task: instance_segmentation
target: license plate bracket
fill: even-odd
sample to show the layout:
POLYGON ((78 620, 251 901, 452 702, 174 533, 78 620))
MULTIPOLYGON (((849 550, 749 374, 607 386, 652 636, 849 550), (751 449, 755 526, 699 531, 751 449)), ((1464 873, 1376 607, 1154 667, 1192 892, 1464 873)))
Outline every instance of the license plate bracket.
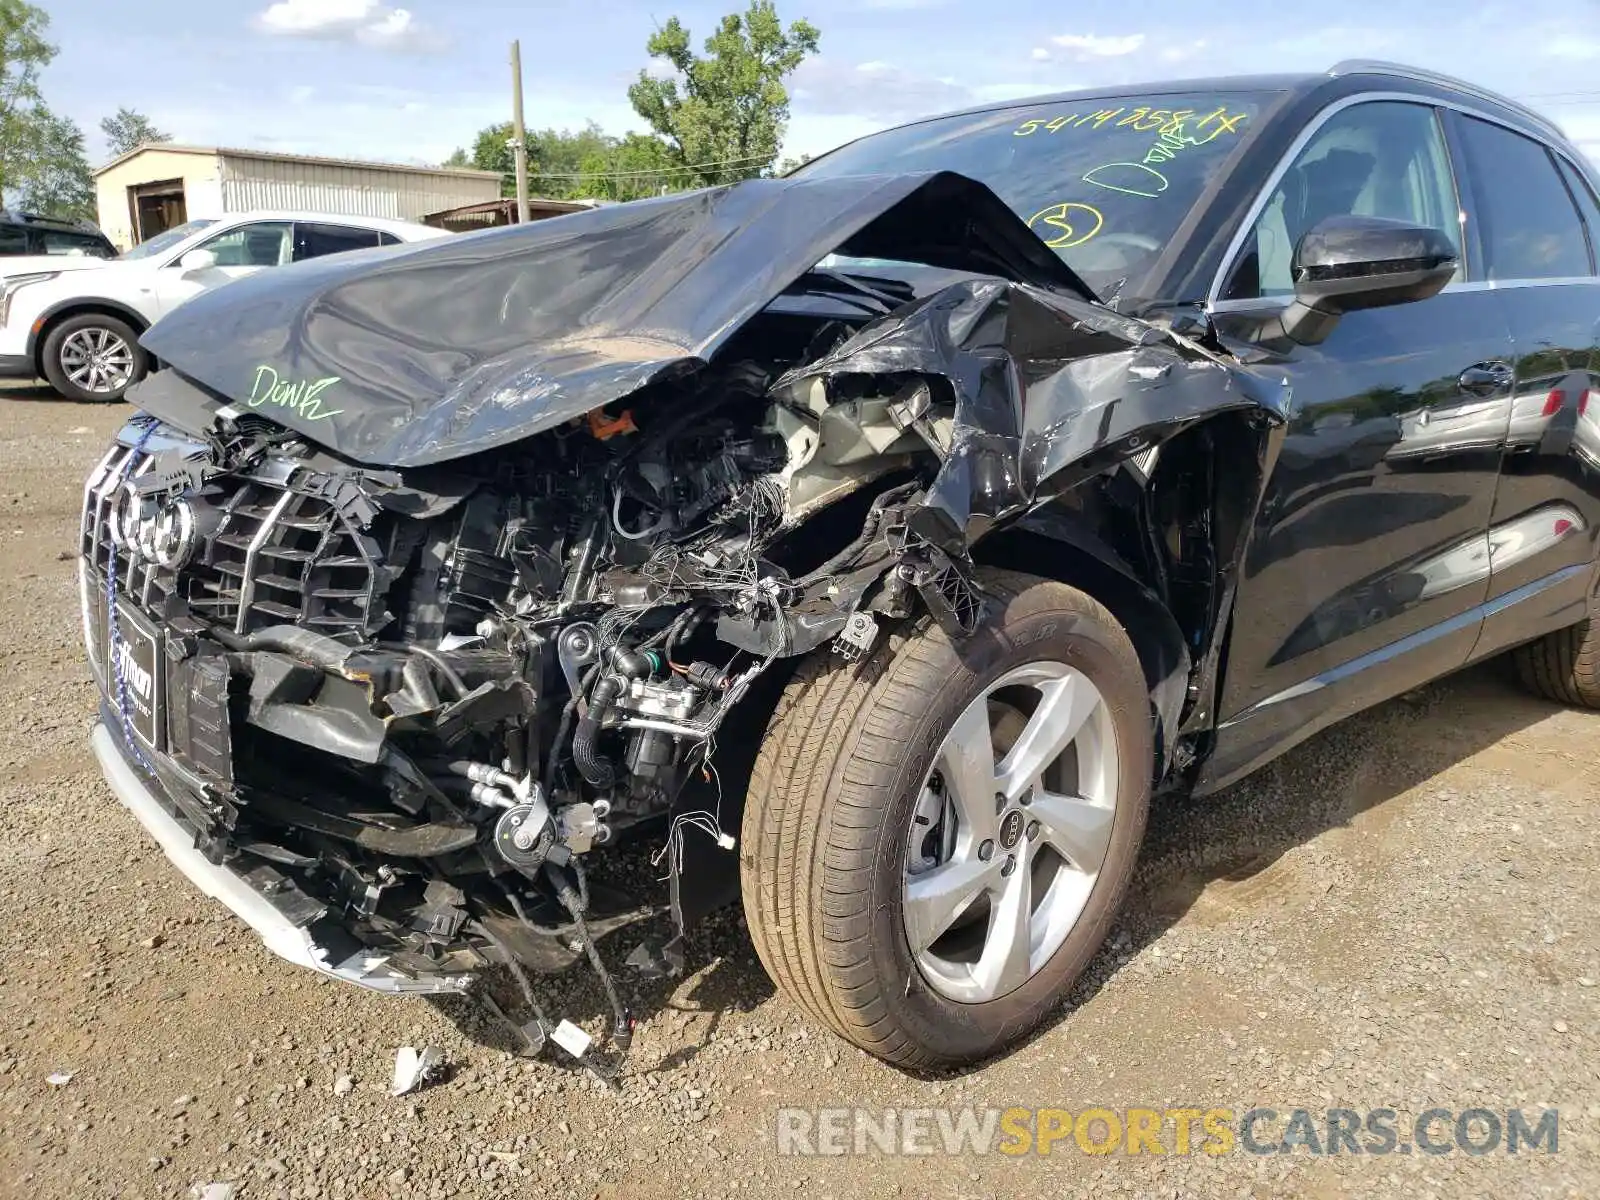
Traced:
MULTIPOLYGON (((109 654, 105 669, 107 691, 113 707, 122 709, 136 736, 150 749, 163 750, 165 738, 165 664, 160 630, 135 610, 119 602, 117 608, 118 647, 114 659, 109 654)), ((104 645, 111 645, 108 629, 104 645)))

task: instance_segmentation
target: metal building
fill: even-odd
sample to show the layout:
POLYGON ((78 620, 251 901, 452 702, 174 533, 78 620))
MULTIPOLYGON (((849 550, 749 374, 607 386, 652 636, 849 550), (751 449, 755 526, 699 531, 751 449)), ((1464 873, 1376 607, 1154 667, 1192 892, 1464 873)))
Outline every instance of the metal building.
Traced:
POLYGON ((498 199, 501 179, 494 172, 333 159, 230 148, 145 144, 117 158, 95 172, 99 225, 111 240, 124 249, 188 220, 256 209, 290 210, 415 220, 444 209, 498 199))

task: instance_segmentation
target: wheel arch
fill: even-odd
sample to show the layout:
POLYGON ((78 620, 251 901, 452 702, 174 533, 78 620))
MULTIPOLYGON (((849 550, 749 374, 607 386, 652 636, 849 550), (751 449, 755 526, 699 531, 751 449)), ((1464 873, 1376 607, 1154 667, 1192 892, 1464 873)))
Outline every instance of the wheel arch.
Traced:
POLYGON ((1076 587, 1102 603, 1125 629, 1143 665, 1155 728, 1154 783, 1164 779, 1172 762, 1183 709, 1188 694, 1192 660, 1176 618, 1156 594, 1146 586, 1119 556, 1089 531, 1069 523, 1024 520, 981 541, 972 553, 976 563, 1021 572, 1076 587))
POLYGON ((41 377, 44 372, 43 353, 45 344, 51 331, 62 322, 76 316, 94 314, 110 316, 127 323, 138 335, 142 335, 153 323, 131 307, 121 302, 101 297, 71 299, 54 305, 36 318, 31 332, 28 353, 41 377))
POLYGON ((1249 536, 1283 437, 1281 428, 1245 411, 1224 411, 1178 426, 1169 436, 999 530, 973 547, 974 561, 1037 575, 1083 589, 1106 606, 1127 631, 1144 666, 1156 725, 1156 783, 1210 750, 1215 701, 1226 664, 1227 641, 1249 536))

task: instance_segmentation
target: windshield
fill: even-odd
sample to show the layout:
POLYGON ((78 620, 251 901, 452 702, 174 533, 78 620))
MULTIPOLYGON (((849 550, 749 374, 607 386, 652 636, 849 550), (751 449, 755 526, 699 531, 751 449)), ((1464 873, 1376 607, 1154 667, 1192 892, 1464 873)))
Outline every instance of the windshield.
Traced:
POLYGON ((1099 294, 1106 297, 1120 281, 1148 271, 1209 182, 1217 175, 1272 94, 1259 92, 1225 92, 1065 100, 934 119, 863 138, 806 165, 796 175, 810 177, 949 170, 977 179, 990 187, 1099 294))
POLYGON ((145 258, 162 253, 192 235, 216 223, 210 219, 197 219, 167 230, 143 242, 118 256, 122 260, 132 260, 145 258))

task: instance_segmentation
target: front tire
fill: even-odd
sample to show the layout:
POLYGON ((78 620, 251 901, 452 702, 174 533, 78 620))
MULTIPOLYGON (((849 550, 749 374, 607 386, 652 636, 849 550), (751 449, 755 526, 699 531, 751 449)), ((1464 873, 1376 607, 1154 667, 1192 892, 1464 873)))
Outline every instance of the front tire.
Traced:
POLYGON ((1600 710, 1600 618, 1590 617, 1584 621, 1556 631, 1512 651, 1511 657, 1520 680, 1527 689, 1558 703, 1600 710))
POLYGON ((143 378, 148 370, 148 357, 139 345, 137 332, 123 320, 101 313, 86 313, 71 317, 55 325, 46 336, 41 353, 43 370, 50 384, 64 397, 79 402, 116 402, 123 398, 128 388, 143 378))
POLYGON ((1071 587, 1012 572, 985 572, 989 618, 974 636, 956 644, 928 620, 886 640, 858 664, 845 664, 823 652, 803 666, 774 713, 752 776, 743 827, 741 871, 745 912, 757 953, 773 979, 813 1017, 866 1051, 903 1067, 925 1068, 977 1061, 1020 1040, 1045 1017, 1080 974, 1104 938, 1131 877, 1146 819, 1153 763, 1152 725, 1142 669, 1125 631, 1098 602, 1071 587))

